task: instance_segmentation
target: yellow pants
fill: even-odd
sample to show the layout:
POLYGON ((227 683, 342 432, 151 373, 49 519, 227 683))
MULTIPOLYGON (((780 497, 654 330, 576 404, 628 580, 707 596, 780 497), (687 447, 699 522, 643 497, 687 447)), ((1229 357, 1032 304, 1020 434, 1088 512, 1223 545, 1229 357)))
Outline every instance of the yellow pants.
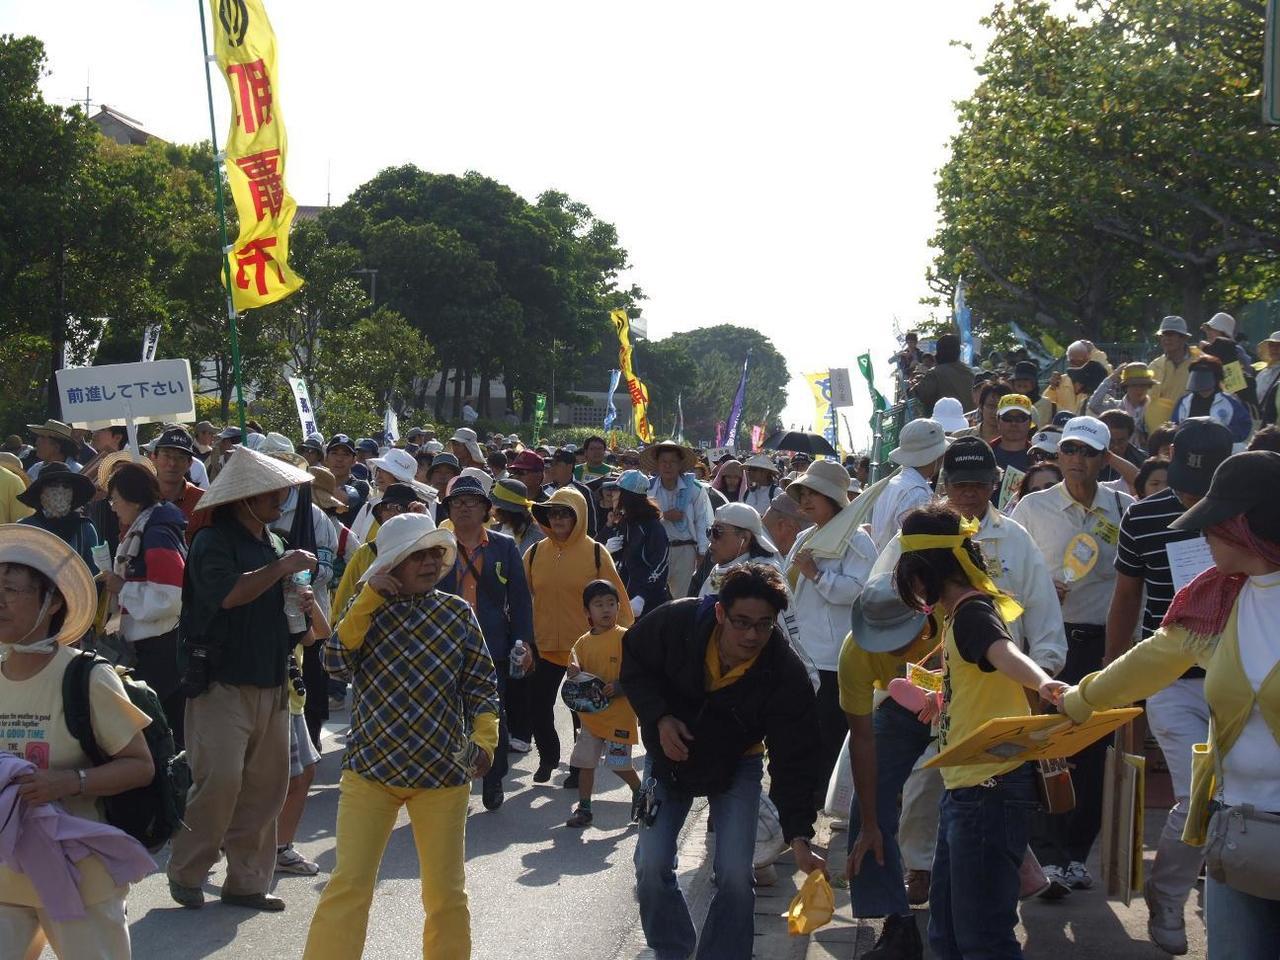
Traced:
POLYGON ((337 823, 336 866, 316 908, 308 936, 303 960, 357 960, 362 956, 373 893, 381 860, 401 807, 407 807, 420 865, 422 902, 425 912, 422 952, 423 960, 467 960, 471 954, 470 920, 464 873, 464 845, 469 786, 428 789, 392 788, 344 770, 341 776, 337 823))

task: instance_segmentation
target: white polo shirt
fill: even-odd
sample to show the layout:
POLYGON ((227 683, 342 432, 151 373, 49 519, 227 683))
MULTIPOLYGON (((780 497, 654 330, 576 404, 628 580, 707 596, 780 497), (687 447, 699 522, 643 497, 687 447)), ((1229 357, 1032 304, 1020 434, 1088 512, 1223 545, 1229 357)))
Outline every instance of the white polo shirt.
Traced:
POLYGON ((1023 497, 1013 512, 1012 519, 1024 527, 1040 550, 1052 580, 1064 581, 1063 557, 1067 546, 1078 533, 1088 533, 1096 540, 1100 553, 1092 569, 1081 579, 1072 584, 1061 608, 1065 623, 1104 625, 1117 576, 1114 565, 1117 551, 1120 519, 1134 498, 1124 493, 1098 486, 1092 503, 1087 508, 1068 493, 1064 481, 1050 488, 1023 497))
POLYGON ((927 479, 914 467, 904 466, 888 482, 873 507, 870 520, 871 536, 877 551, 882 551, 891 539, 900 531, 902 519, 908 512, 931 502, 934 498, 934 493, 927 479))

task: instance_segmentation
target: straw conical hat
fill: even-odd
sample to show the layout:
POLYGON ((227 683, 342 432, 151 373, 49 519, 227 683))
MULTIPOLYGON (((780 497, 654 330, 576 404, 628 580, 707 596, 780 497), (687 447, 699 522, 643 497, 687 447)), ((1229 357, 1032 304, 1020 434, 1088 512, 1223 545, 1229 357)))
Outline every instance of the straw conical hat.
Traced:
POLYGON ((310 473, 282 461, 242 446, 234 450, 196 506, 195 510, 203 510, 251 498, 264 493, 309 483, 314 479, 310 473))
POLYGON ((79 640, 92 626, 97 606, 97 592, 93 575, 81 557, 56 535, 35 526, 23 524, 0 524, 0 564, 21 564, 36 569, 53 582, 63 597, 66 611, 62 627, 56 635, 57 642, 64 645, 79 640))

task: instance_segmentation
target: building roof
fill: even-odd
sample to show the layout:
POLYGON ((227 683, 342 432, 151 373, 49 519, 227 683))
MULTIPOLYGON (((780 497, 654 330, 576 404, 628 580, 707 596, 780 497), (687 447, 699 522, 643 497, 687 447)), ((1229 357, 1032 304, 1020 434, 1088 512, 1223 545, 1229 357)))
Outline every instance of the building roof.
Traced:
POLYGON ((144 129, 138 121, 106 105, 102 105, 97 113, 89 118, 104 135, 122 145, 143 145, 153 140, 166 142, 161 138, 144 129))

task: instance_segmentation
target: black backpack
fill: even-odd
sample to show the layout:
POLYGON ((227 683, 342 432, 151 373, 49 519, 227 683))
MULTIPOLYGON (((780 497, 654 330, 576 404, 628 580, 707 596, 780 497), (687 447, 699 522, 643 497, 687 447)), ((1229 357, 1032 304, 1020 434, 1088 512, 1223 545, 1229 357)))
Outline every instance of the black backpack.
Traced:
POLYGON ((91 652, 85 651, 76 656, 66 668, 62 688, 65 719, 69 731, 96 767, 111 759, 99 748, 93 733, 90 716, 90 680, 92 669, 101 664, 118 673, 130 702, 152 720, 143 731, 154 766, 154 777, 149 784, 101 800, 107 822, 135 838, 153 853, 162 847, 183 824, 187 795, 192 779, 185 752, 177 752, 172 732, 158 697, 149 685, 91 652))

